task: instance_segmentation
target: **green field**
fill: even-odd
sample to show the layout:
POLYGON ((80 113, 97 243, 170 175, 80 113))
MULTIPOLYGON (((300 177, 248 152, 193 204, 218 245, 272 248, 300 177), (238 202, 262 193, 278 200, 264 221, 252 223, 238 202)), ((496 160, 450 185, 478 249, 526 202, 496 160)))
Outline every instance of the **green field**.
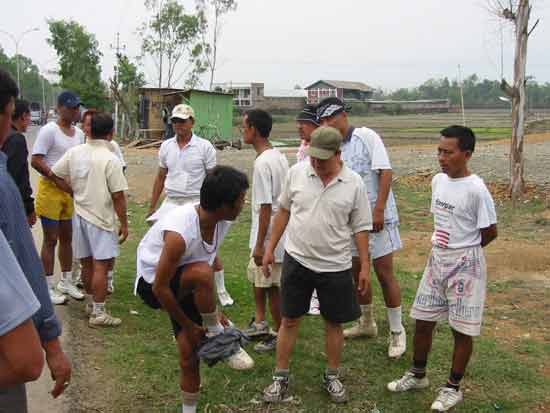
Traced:
MULTIPOLYGON (((331 405, 321 386, 321 377, 325 366, 323 326, 319 317, 308 317, 303 321, 300 335, 291 366, 292 391, 296 398, 292 403, 281 406, 271 406, 258 402, 261 390, 270 383, 274 362, 274 354, 255 354, 250 344, 247 349, 256 361, 255 369, 245 372, 234 371, 222 364, 212 368, 202 367, 202 385, 199 412, 376 412, 427 412, 437 389, 445 382, 450 366, 452 337, 446 325, 438 326, 429 366, 430 388, 416 393, 393 395, 384 390, 386 383, 402 374, 410 365, 413 325, 407 315, 421 274, 402 267, 397 269, 402 288, 409 348, 405 357, 396 361, 387 359, 387 325, 378 284, 374 282, 380 335, 375 339, 346 342, 343 358, 346 373, 345 383, 350 395, 350 402, 344 406, 331 405)), ((111 385, 124 390, 113 392, 112 412, 177 412, 180 407, 179 376, 177 353, 167 315, 160 311, 152 311, 132 295, 135 267, 135 253, 137 245, 146 228, 143 222, 145 207, 131 203, 131 237, 124 245, 117 266, 116 290, 110 305, 114 314, 123 317, 124 322, 120 329, 102 331, 98 333, 106 351, 96 354, 97 361, 111 385), (137 311, 138 315, 130 315, 131 310, 137 311)), ((526 339, 514 344, 503 343, 488 335, 477 339, 471 364, 463 383, 465 401, 458 411, 465 412, 532 412, 539 403, 550 402, 550 378, 539 370, 540 361, 550 358, 550 349, 546 343, 532 339, 526 339)), ((236 303, 226 311, 229 316, 238 326, 245 326, 253 313, 253 300, 245 272, 249 254, 248 243, 250 211, 245 209, 223 244, 221 254, 226 270, 226 283, 236 303)), ((430 225, 430 216, 425 213, 429 197, 426 188, 396 186, 402 219, 409 224, 402 226, 403 233, 430 225)), ((525 214, 531 214, 545 208, 539 204, 525 206, 525 214)), ((507 285, 491 283, 489 291, 499 291, 507 285)), ((506 204, 498 210, 507 219, 510 207, 506 204)), ((548 303, 549 292, 543 293, 548 303)), ((486 325, 492 325, 488 318, 486 325)), ((428 249, 428 239, 424 243, 428 249)))

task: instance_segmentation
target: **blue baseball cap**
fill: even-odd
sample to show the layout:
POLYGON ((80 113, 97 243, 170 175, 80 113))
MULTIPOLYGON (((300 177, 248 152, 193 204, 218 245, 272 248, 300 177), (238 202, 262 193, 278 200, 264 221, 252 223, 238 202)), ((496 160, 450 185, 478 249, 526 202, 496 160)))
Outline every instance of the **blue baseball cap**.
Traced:
POLYGON ((58 105, 67 107, 71 108, 75 108, 81 105, 81 101, 79 96, 73 92, 69 91, 63 91, 58 97, 57 101, 58 105))

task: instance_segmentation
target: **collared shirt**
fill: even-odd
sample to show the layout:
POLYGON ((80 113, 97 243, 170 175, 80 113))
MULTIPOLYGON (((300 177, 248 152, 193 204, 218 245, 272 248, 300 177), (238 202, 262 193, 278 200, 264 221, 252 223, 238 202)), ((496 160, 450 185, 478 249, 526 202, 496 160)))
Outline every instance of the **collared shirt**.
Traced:
MULTIPOLYGON (((388 169, 392 169, 387 152, 382 140, 378 134, 371 129, 365 128, 356 128, 350 127, 341 147, 342 155, 342 159, 347 166, 360 175, 367 190, 368 198, 373 209, 377 200, 379 188, 379 180, 380 170, 388 169)), ((384 222, 388 224, 397 224, 399 220, 397 208, 393 191, 390 189, 386 203, 384 214, 384 222)))
POLYGON ((69 178, 74 200, 75 212, 85 220, 107 231, 116 232, 116 217, 111 194, 128 190, 128 185, 123 173, 121 162, 113 152, 110 142, 100 139, 89 139, 86 144, 71 148, 65 154, 54 166, 52 170, 57 176, 69 178))
POLYGON ((61 326, 54 312, 50 297, 42 263, 36 249, 24 210, 20 194, 13 180, 7 171, 7 156, 0 151, 0 228, 9 244, 16 259, 41 306, 39 310, 33 315, 33 321, 42 341, 49 341, 61 335, 61 326))
POLYGON ((34 199, 32 196, 32 189, 29 177, 28 154, 27 142, 24 135, 12 127, 11 131, 1 149, 8 156, 7 167, 9 172, 18 187, 22 197, 26 213, 28 215, 34 212, 34 199))
POLYGON ((182 149, 178 144, 176 136, 163 142, 159 150, 159 166, 168 170, 165 182, 165 192, 168 197, 179 198, 195 197, 200 195, 200 190, 207 171, 216 167, 216 151, 212 144, 207 140, 199 137, 193 134, 189 142, 182 149))
POLYGON ((345 271, 351 267, 351 251, 350 234, 372 230, 372 215, 365 187, 360 176, 344 165, 339 173, 326 187, 308 162, 301 162, 290 168, 279 202, 281 207, 290 211, 285 251, 306 268, 320 273, 345 271))

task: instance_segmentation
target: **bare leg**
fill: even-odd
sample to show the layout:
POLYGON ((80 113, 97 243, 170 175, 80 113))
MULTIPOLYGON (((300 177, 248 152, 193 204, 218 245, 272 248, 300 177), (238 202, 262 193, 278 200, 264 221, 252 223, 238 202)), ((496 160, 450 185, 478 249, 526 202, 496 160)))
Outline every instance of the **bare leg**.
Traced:
POLYGON ((64 221, 60 221, 59 228, 59 243, 58 256, 62 272, 70 272, 72 267, 72 220, 66 220, 64 221))
POLYGON ((283 317, 281 325, 278 334, 276 354, 276 368, 282 370, 289 370, 290 359, 296 340, 298 332, 298 328, 300 323, 300 318, 291 319, 283 317))
POLYGON ((270 310, 272 318, 274 325, 274 330, 278 332, 281 324, 280 294, 279 286, 278 288, 277 286, 268 288, 269 301, 270 303, 270 310))
POLYGON ((339 367, 344 343, 344 339, 342 327, 340 323, 333 323, 325 319, 326 348, 327 358, 327 364, 328 368, 332 369, 336 369, 339 367))
POLYGON ((93 260, 93 275, 91 285, 93 294, 93 298, 95 303, 103 303, 106 301, 107 293, 107 273, 109 264, 111 259, 106 260, 93 260))
POLYGON ((455 330, 452 330, 454 338, 454 348, 452 364, 452 373, 460 376, 460 377, 464 375, 467 366, 471 356, 473 349, 473 337, 465 335, 455 330))
POLYGON ((82 268, 81 269, 81 277, 84 287, 86 294, 91 295, 93 294, 92 285, 93 274, 94 268, 93 263, 93 259, 90 255, 90 257, 82 258, 81 261, 82 268))
POLYGON ((266 308, 266 301, 267 289, 263 288, 260 288, 253 286, 253 290, 255 302, 255 323, 259 323, 265 320, 266 308))
POLYGON ((423 365, 425 368, 428 358, 429 352, 431 351, 433 336, 433 331, 436 325, 436 322, 431 322, 419 320, 416 320, 415 334, 414 339, 414 356, 413 363, 417 366, 423 365))
POLYGON ((401 292, 399 283, 394 275, 393 264, 393 254, 391 254, 373 260, 374 269, 383 292, 386 307, 391 308, 401 307, 401 292))
POLYGON ((53 275, 54 271, 55 248, 59 237, 59 226, 56 224, 46 224, 42 223, 43 236, 43 240, 41 252, 41 257, 45 272, 48 275, 53 275))

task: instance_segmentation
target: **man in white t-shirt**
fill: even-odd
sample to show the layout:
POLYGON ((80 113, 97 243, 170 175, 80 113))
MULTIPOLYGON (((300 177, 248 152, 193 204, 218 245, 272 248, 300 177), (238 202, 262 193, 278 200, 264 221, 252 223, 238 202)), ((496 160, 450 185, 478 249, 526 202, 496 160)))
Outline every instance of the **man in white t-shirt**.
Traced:
POLYGON ((106 310, 105 305, 107 294, 107 274, 113 260, 118 254, 119 234, 121 243, 128 237, 127 210, 125 192, 128 188, 122 169, 121 163, 113 152, 108 138, 113 132, 114 123, 110 115, 105 113, 92 114, 91 135, 85 144, 70 148, 52 168, 55 182, 62 189, 68 185, 74 196, 75 212, 73 226, 73 244, 75 257, 81 260, 82 268, 82 277, 87 297, 87 307, 90 327, 115 327, 121 324, 121 319, 111 316, 106 310), (117 228, 116 217, 120 221, 120 228, 117 228))
MULTIPOLYGON (((189 203, 195 203, 199 201, 201 185, 207 173, 216 166, 216 150, 209 141, 194 134, 193 129, 195 121, 195 112, 191 106, 184 104, 178 104, 172 111, 171 119, 175 136, 163 142, 159 150, 159 169, 153 188, 147 221, 152 223, 159 219, 166 213, 177 206, 189 203), (160 208, 156 210, 158 201, 163 191, 165 192, 165 198, 160 208)), ((219 300, 222 305, 232 305, 233 301, 225 287, 223 266, 220 259, 216 258, 214 262, 215 274, 219 300)))
MULTIPOLYGON (((402 247, 398 226, 399 222, 396 204, 391 187, 392 171, 388 155, 382 140, 376 132, 367 128, 356 128, 350 125, 347 114, 348 109, 340 98, 330 97, 320 102, 317 111, 321 124, 333 126, 339 130, 344 139, 342 146, 342 159, 346 165, 361 176, 367 191, 373 216, 373 229, 369 238, 369 250, 375 272, 382 288, 390 330, 388 353, 389 358, 397 358, 406 352, 406 334, 402 322, 401 295, 400 286, 393 269, 393 253, 402 247)), ((364 336, 372 337, 377 335, 377 327, 374 317, 372 290, 369 285, 367 295, 358 298, 361 306, 362 316, 356 324, 344 332, 346 339, 364 336)), ((360 270, 360 264, 355 247, 352 246, 353 272, 356 277, 360 270)))
POLYGON ((249 244, 251 255, 247 270, 248 279, 252 284, 255 303, 255 315, 245 333, 252 337, 268 336, 255 346, 255 350, 262 352, 275 350, 276 344, 276 334, 270 334, 269 327, 265 317, 266 313, 267 298, 269 297, 269 305, 275 333, 279 330, 281 320, 279 287, 284 250, 285 234, 280 240, 275 251, 275 261, 273 265, 271 277, 264 277, 261 267, 265 246, 270 239, 272 218, 277 212, 279 205, 278 199, 289 168, 287 159, 281 152, 271 146, 269 139, 272 127, 272 117, 265 111, 257 109, 248 111, 243 117, 242 126, 242 133, 244 142, 253 146, 257 155, 254 163, 251 204, 252 219, 249 244))
POLYGON ((39 179, 35 202, 36 215, 41 219, 43 234, 43 241, 41 255, 49 286, 51 299, 54 304, 63 304, 66 300, 65 294, 81 301, 84 297, 73 282, 71 269, 72 265, 72 228, 73 200, 70 194, 58 188, 52 180, 53 176, 52 167, 65 153, 69 149, 86 141, 83 132, 72 124, 79 119, 80 98, 71 91, 63 91, 58 98, 58 118, 57 122, 51 122, 41 128, 36 139, 32 152, 31 166, 42 175, 39 179), (61 268, 61 279, 55 290, 53 277, 55 254, 55 248, 58 243, 58 256, 61 268))
MULTIPOLYGON (((181 372, 180 383, 183 399, 183 412, 195 413, 200 386, 199 360, 197 352, 205 333, 210 338, 222 334, 223 328, 215 305, 213 262, 231 224, 240 213, 244 204, 248 183, 247 176, 231 167, 219 166, 208 173, 201 187, 199 204, 188 204, 174 208, 152 226, 141 241, 137 251, 137 272, 135 291, 147 305, 155 309, 162 308, 168 312, 179 349, 181 372)), ((251 369, 255 363, 242 348, 228 359, 229 365, 236 369, 251 369)))
POLYGON ((483 249, 497 237, 496 213, 493 200, 482 179, 470 173, 467 165, 475 148, 475 137, 471 129, 461 126, 450 126, 442 131, 438 151, 438 158, 442 173, 435 175, 432 181, 432 191, 431 212, 434 217, 434 231, 431 238, 432 248, 427 265, 417 291, 411 314, 416 321, 414 344, 413 367, 401 378, 386 385, 391 392, 398 392, 429 387, 429 382, 426 373, 427 360, 432 344, 433 331, 438 321, 448 320, 454 337, 454 345, 451 372, 447 383, 441 389, 431 407, 432 411, 449 411, 464 398, 459 386, 473 350, 473 337, 479 336, 486 293, 486 266, 483 249))

